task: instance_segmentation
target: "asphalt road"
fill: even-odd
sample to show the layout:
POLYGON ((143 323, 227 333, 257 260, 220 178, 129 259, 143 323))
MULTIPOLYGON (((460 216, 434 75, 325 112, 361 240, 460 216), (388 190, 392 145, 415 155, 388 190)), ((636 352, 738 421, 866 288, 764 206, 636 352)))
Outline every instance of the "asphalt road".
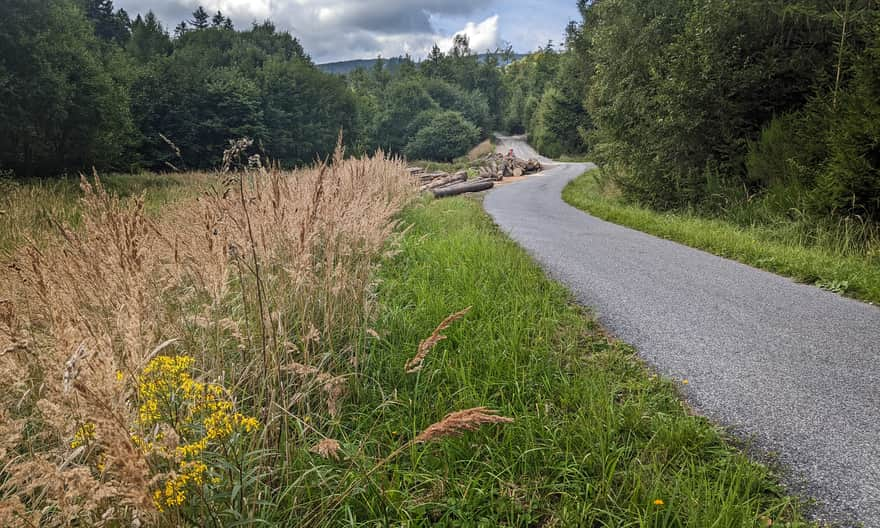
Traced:
MULTIPOLYGON (((816 519, 848 526, 861 522, 865 527, 880 527, 880 309, 732 261, 594 218, 564 203, 560 194, 568 182, 594 166, 587 164, 557 164, 541 175, 492 190, 483 204, 498 225, 529 252, 555 278, 568 286, 579 302, 594 309, 601 322, 617 337, 635 346, 644 359, 663 375, 690 383, 681 387, 690 405, 701 414, 727 427, 762 453, 773 453, 786 471, 785 480, 791 491, 817 499, 816 519)), ((511 147, 522 158, 535 154, 521 138, 502 138, 498 151, 507 152, 511 147)))

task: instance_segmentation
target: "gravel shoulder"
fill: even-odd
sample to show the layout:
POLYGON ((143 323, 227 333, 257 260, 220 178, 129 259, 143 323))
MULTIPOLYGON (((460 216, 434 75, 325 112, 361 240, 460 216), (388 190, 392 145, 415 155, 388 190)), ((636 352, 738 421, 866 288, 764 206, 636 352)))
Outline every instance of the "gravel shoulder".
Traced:
MULTIPOLYGON (((560 196, 566 184, 594 165, 558 163, 536 177, 492 190, 485 199, 485 208, 499 226, 526 249, 555 278, 568 286, 579 302, 594 309, 604 325, 618 337, 636 347, 644 359, 662 374, 680 381, 684 396, 696 411, 725 426, 760 452, 774 455, 786 470, 789 489, 817 499, 816 518, 851 526, 880 527, 880 313, 880 309, 732 261, 591 217, 565 203, 560 196)), ((498 137, 498 151, 505 152, 512 148, 518 157, 537 157, 521 137, 498 137)))

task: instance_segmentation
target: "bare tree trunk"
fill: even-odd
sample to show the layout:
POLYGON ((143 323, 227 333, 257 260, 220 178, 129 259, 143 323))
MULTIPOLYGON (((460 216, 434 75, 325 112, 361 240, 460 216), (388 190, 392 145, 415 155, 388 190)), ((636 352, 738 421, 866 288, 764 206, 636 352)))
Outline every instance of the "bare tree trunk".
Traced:
POLYGON ((838 50, 838 58, 836 72, 835 84, 833 94, 833 108, 837 109, 838 99, 838 95, 842 76, 843 58, 846 41, 847 29, 848 25, 851 0, 845 0, 843 13, 841 13, 835 9, 835 11, 842 20, 842 26, 838 50))

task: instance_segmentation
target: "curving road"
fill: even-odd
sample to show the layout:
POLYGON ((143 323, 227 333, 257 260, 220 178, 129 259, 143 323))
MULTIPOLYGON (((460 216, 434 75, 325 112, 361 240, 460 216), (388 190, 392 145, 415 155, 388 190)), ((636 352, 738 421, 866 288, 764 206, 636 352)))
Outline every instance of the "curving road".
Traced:
MULTIPOLYGON (((693 409, 748 439, 762 452, 776 454, 787 471, 790 490, 818 499, 816 518, 852 526, 861 521, 867 527, 880 527, 880 309, 735 262, 594 218, 564 203, 560 195, 567 183, 595 165, 590 164, 554 164, 542 175, 498 188, 488 194, 483 205, 499 226, 526 249, 556 279, 570 287, 578 301, 594 309, 602 323, 618 337, 637 347, 642 357, 663 375, 690 381, 682 390, 693 409)), ((520 157, 536 157, 522 137, 500 138, 498 151, 513 149, 520 157)))

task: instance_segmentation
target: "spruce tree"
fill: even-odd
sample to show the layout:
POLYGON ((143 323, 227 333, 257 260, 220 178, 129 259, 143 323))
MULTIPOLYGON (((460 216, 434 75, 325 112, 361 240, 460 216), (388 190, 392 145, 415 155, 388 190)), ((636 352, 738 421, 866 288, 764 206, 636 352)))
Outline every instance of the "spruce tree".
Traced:
POLYGON ((207 29, 209 26, 209 15, 203 6, 199 6, 192 14, 192 18, 189 22, 196 30, 207 29))

